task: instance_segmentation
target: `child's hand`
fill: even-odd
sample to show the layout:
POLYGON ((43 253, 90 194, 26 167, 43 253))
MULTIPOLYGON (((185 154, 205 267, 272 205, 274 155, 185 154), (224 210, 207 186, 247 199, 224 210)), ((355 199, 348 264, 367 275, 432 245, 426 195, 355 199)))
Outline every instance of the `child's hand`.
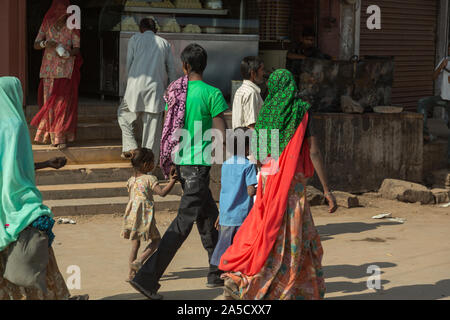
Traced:
POLYGON ((178 178, 176 171, 174 171, 170 173, 170 181, 176 181, 178 178))

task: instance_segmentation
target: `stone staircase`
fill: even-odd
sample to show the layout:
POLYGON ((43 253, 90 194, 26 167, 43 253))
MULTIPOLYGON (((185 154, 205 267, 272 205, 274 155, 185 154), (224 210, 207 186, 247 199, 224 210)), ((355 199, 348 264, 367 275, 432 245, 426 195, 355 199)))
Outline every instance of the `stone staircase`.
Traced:
MULTIPOLYGON (((79 108, 79 123, 76 143, 68 149, 61 151, 46 145, 33 145, 33 151, 36 162, 44 161, 53 157, 64 156, 68 159, 68 164, 59 170, 49 169, 38 170, 36 174, 36 182, 43 195, 44 203, 51 208, 55 216, 65 216, 124 213, 128 199, 128 195, 125 184, 133 172, 130 163, 121 159, 121 132, 117 122, 116 112, 117 104, 80 104, 79 108)), ((155 206, 157 211, 173 211, 178 209, 181 193, 181 187, 178 183, 169 195, 164 198, 155 195, 155 206)), ((37 112, 38 106, 27 106, 26 112, 28 122, 37 112)), ((158 167, 154 173, 160 180, 162 185, 167 184, 161 172, 158 167)), ((30 136, 34 137, 35 129, 30 128, 30 136)))

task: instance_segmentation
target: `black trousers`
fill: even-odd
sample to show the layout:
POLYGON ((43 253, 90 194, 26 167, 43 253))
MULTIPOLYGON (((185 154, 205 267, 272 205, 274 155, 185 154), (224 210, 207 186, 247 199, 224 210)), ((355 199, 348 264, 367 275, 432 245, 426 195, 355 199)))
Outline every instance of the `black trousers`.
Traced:
MULTIPOLYGON (((217 206, 213 198, 209 188, 210 176, 210 167, 206 166, 177 166, 177 170, 183 190, 183 195, 180 202, 180 206, 177 215, 163 236, 158 249, 147 261, 137 273, 133 280, 144 288, 152 292, 156 292, 160 288, 159 281, 178 250, 189 235, 195 222, 199 231, 202 243, 208 254, 208 261, 210 261, 218 240, 218 232, 215 228, 214 225, 219 213, 217 206)), ((220 276, 220 272, 216 266, 210 265, 208 276, 208 282, 212 282, 220 276)))

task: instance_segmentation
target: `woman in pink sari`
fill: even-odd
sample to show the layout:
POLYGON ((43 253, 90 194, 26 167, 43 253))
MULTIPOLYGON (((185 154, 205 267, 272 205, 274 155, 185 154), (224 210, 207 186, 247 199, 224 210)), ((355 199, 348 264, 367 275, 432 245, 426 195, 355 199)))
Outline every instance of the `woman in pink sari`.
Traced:
POLYGON ((52 6, 46 14, 36 39, 34 47, 37 50, 44 50, 43 59, 40 72, 40 82, 38 94, 38 103, 41 109, 31 122, 32 126, 37 127, 37 132, 35 138, 35 142, 46 143, 51 142, 52 146, 62 149, 67 148, 67 142, 71 142, 75 139, 77 124, 78 94, 78 88, 80 80, 80 68, 82 64, 82 59, 80 53, 80 35, 79 30, 71 29, 67 26, 67 9, 70 5, 70 0, 53 0, 52 6))
POLYGON ((321 181, 329 206, 329 213, 336 211, 336 201, 328 187, 320 153, 313 133, 309 111, 310 105, 297 97, 297 88, 292 74, 286 70, 277 70, 270 77, 268 85, 269 94, 259 114, 255 129, 255 137, 259 138, 256 157, 261 160, 272 153, 272 145, 278 144, 281 154, 279 159, 270 161, 262 166, 256 201, 253 208, 237 233, 232 244, 221 258, 219 269, 226 272, 222 276, 225 280, 225 296, 236 299, 257 300, 323 299, 325 292, 325 286, 321 263, 323 252, 319 235, 315 227, 306 195, 306 180, 313 175, 315 169, 321 181), (279 141, 271 141, 271 130, 279 130, 279 141), (263 135, 267 137, 265 147, 259 144, 263 135))

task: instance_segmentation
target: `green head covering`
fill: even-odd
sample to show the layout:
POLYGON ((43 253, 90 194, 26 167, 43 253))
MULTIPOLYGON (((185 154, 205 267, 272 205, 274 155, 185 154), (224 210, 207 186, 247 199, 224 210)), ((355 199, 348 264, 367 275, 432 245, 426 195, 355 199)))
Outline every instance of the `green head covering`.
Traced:
POLYGON ((53 217, 50 209, 43 205, 41 194, 36 187, 35 180, 34 163, 29 133, 22 107, 23 96, 21 82, 15 77, 0 77, 0 185, 1 191, 0 214, 0 251, 4 250, 9 244, 17 240, 19 233, 41 216, 53 217))
POLYGON ((270 77, 268 83, 268 95, 259 114, 255 129, 253 144, 256 148, 257 153, 256 156, 258 160, 263 160, 265 155, 277 156, 282 153, 285 148, 296 131, 308 109, 310 108, 310 104, 297 97, 297 88, 295 80, 291 72, 284 69, 280 69, 273 72, 270 77), (272 151, 272 145, 276 151, 277 140, 279 140, 279 154, 275 155, 272 151), (272 130, 279 129, 279 138, 275 134, 272 140, 272 130), (267 144, 262 143, 267 137, 267 144), (255 141, 256 136, 260 138, 255 141))

